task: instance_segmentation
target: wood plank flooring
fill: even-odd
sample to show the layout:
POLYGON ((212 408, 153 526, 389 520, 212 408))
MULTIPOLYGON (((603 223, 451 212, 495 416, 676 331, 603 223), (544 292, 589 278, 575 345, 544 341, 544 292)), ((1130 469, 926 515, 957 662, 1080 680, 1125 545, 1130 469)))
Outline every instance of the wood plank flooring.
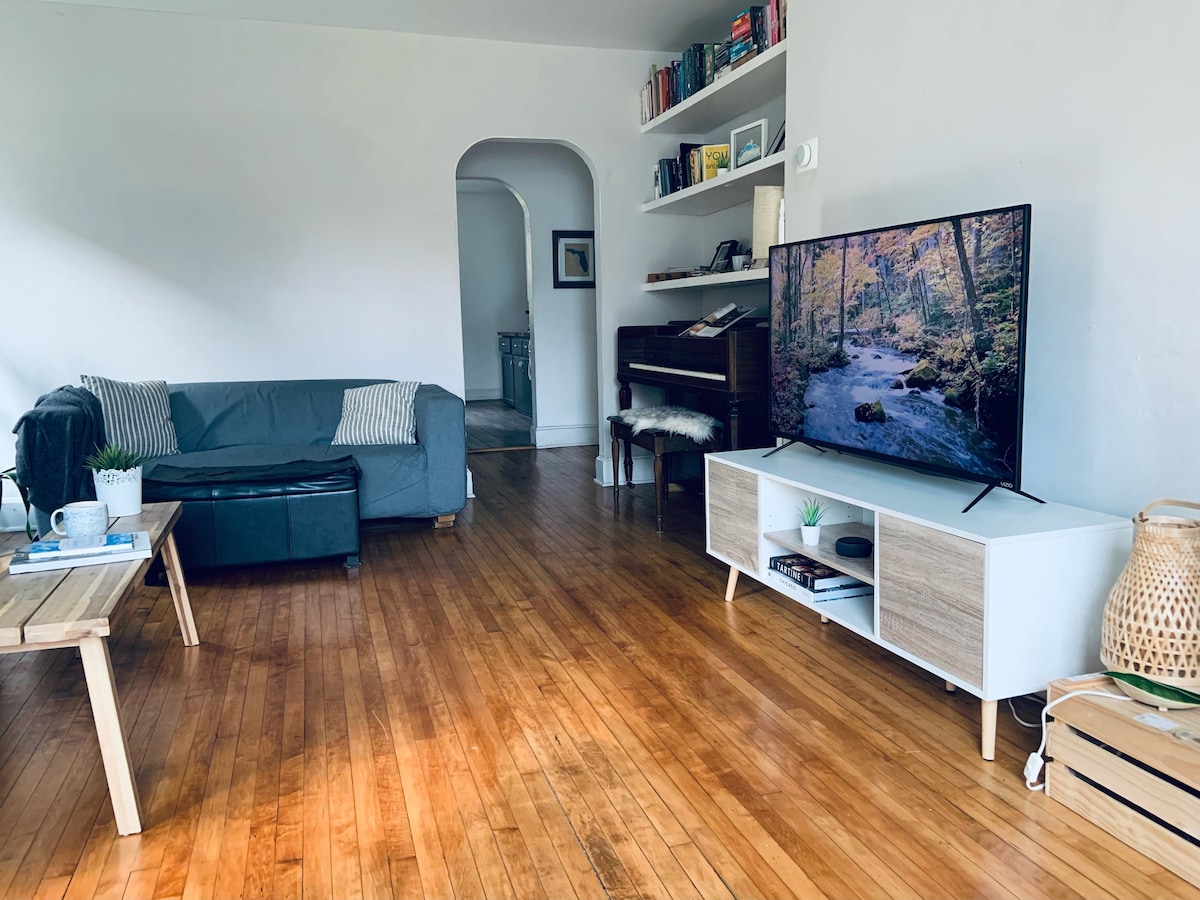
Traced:
POLYGON ((0 657, 0 898, 567 898, 1200 897, 1200 892, 1041 794, 1025 791, 1020 772, 1039 735, 1002 714, 994 764, 977 755, 978 702, 894 657, 743 578, 734 604, 723 603, 726 570, 703 554, 703 518, 695 495, 672 494, 665 535, 655 535, 650 489, 623 490, 615 518, 610 493, 590 481, 595 447, 485 454, 472 458, 476 493, 452 530, 402 522, 367 525, 359 571, 326 564, 255 567, 192 578, 190 591, 202 644, 182 646, 168 590, 140 587, 117 620, 110 649, 145 813, 143 834, 117 838, 78 659, 70 650, 0 657))
POLYGON ((465 411, 468 453, 477 453, 518 448, 532 448, 531 435, 532 418, 510 407, 502 400, 467 401, 465 411))

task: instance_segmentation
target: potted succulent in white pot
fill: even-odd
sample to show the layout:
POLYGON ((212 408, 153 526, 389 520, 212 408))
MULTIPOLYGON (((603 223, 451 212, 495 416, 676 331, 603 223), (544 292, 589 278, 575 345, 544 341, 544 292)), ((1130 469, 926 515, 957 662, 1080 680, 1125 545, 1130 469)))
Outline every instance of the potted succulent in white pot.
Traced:
POLYGON ((142 456, 114 445, 110 444, 85 459, 85 466, 92 471, 97 498, 107 504, 109 517, 140 514, 142 504, 142 456))
POLYGON ((808 498, 800 509, 801 519, 801 539, 803 544, 811 546, 818 544, 820 539, 820 523, 825 511, 824 505, 814 498, 808 498))

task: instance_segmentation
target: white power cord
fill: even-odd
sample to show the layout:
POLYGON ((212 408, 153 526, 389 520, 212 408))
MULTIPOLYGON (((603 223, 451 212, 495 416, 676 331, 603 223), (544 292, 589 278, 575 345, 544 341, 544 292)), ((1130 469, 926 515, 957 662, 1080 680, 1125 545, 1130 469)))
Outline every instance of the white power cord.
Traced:
MULTIPOLYGON (((1020 725, 1027 728, 1036 728, 1040 727, 1038 722, 1027 722, 1019 716, 1015 708, 1012 696, 1006 699, 1011 713, 1015 721, 1020 725)), ((1029 699, 1035 699, 1030 694, 1029 699)), ((1037 702, 1041 702, 1039 699, 1037 702)))
POLYGON ((1047 714, 1050 709, 1062 702, 1073 697, 1082 696, 1097 696, 1122 701, 1131 701, 1131 697, 1098 690, 1084 689, 1070 692, 1045 705, 1041 711, 1041 721, 1042 735, 1038 749, 1029 756, 1024 768, 1024 774, 1026 786, 1029 790, 1034 791, 1044 790, 1045 783, 1035 783, 1040 775, 1044 766, 1044 754, 1047 741, 1047 714))

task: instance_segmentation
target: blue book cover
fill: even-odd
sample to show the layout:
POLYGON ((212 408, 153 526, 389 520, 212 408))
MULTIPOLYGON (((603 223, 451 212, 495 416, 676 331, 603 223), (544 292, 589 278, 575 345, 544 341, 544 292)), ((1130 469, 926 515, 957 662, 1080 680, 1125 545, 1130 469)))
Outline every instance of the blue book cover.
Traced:
POLYGON ((25 548, 30 559, 45 559, 63 556, 97 554, 131 549, 133 545, 133 533, 109 533, 95 536, 38 541, 25 548))

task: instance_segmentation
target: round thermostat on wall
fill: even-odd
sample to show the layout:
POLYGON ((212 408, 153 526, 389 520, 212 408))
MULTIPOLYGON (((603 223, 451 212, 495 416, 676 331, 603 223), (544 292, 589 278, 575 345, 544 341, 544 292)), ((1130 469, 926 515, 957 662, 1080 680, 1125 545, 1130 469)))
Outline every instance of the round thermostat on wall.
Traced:
POLYGON ((836 539, 835 550, 839 556, 857 558, 869 557, 872 552, 872 543, 869 539, 853 536, 847 536, 836 539))

